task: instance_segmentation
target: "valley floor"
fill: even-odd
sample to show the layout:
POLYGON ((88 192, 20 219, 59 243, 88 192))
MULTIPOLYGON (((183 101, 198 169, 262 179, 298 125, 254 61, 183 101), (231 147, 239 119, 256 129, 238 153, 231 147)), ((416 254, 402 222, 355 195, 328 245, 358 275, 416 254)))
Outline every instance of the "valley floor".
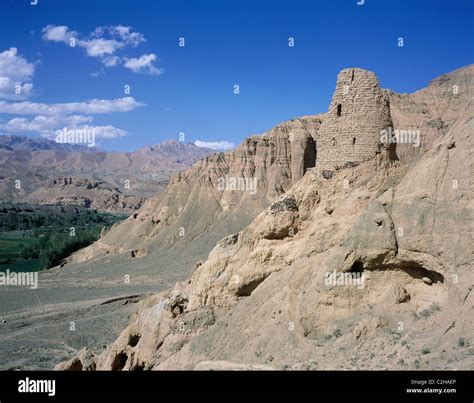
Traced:
POLYGON ((177 279, 172 273, 170 281, 163 281, 163 271, 174 268, 150 263, 146 259, 131 261, 123 257, 115 260, 105 259, 82 263, 78 265, 70 264, 39 273, 39 289, 17 286, 3 286, 0 293, 0 370, 16 369, 29 370, 39 369, 50 370, 59 362, 69 358, 85 345, 91 346, 95 351, 100 351, 115 339, 134 313, 137 302, 151 292, 155 292, 169 287, 177 279), (133 275, 129 276, 131 264, 133 264, 133 275))

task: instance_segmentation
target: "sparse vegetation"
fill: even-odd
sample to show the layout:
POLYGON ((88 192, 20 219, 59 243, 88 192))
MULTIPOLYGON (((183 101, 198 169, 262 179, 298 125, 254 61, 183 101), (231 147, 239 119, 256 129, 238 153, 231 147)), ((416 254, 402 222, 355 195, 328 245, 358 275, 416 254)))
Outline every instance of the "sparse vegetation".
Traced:
POLYGON ((270 355, 265 362, 265 364, 267 364, 273 362, 274 358, 272 355, 270 355))
POLYGON ((423 347, 421 351, 423 355, 424 354, 425 355, 430 353, 430 349, 429 348, 425 346, 426 347, 423 347))
POLYGON ((464 347, 466 344, 465 339, 462 337, 461 336, 458 340, 458 346, 460 347, 464 347))
POLYGON ((429 317, 436 312, 437 312, 441 310, 441 308, 438 303, 434 303, 427 308, 423 310, 419 313, 419 316, 425 319, 429 317))

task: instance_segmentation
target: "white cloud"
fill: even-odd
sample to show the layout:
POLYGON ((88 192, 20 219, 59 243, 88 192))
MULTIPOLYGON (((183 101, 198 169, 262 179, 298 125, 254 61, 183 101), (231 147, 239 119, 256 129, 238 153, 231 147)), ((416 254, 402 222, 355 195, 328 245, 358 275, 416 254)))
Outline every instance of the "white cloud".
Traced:
POLYGON ((1 128, 10 132, 36 132, 45 136, 52 131, 56 130, 65 126, 73 128, 79 127, 80 125, 93 122, 93 118, 88 116, 75 115, 67 116, 47 116, 39 115, 31 119, 20 117, 14 118, 4 124, 0 125, 1 128))
POLYGON ((89 74, 93 77, 97 77, 96 78, 100 76, 104 75, 104 70, 102 69, 99 70, 91 73, 89 74))
POLYGON ((37 116, 33 119, 23 118, 14 118, 4 124, 0 124, 0 128, 10 133, 29 133, 33 132, 38 133, 43 137, 50 139, 55 139, 57 135, 58 130, 68 130, 85 131, 94 133, 95 138, 109 139, 124 136, 129 133, 123 130, 110 125, 99 126, 84 124, 82 123, 91 123, 93 119, 91 117, 83 116, 51 117, 37 116))
POLYGON ((0 99, 15 99, 19 100, 24 99, 31 95, 33 88, 33 84, 30 82, 34 74, 35 67, 33 63, 28 63, 26 59, 18 55, 17 48, 13 47, 0 53, 0 99))
POLYGON ((2 124, 1 127, 9 132, 41 132, 49 130, 53 127, 54 118, 41 116, 37 116, 32 120, 25 118, 14 118, 9 121, 5 124, 2 124))
POLYGON ((71 38, 77 38, 78 34, 74 31, 70 31, 68 26, 62 26, 48 25, 42 29, 43 36, 42 36, 44 40, 47 40, 57 42, 69 43, 71 38))
POLYGON ((235 144, 231 142, 225 141, 215 141, 213 142, 196 140, 194 144, 199 147, 202 147, 211 149, 219 151, 226 151, 235 148, 235 144))
POLYGON ((112 55, 119 49, 123 48, 126 45, 113 39, 106 39, 98 38, 100 39, 86 40, 77 40, 76 44, 86 49, 87 56, 96 57, 105 57, 108 55, 112 55))
POLYGON ((6 50, 0 53, 0 71, 2 72, 2 76, 5 75, 15 80, 22 80, 26 78, 31 79, 34 73, 34 66, 32 63, 28 63, 24 58, 18 55, 17 48, 12 47, 8 50, 6 50))
POLYGON ((71 115, 66 117, 65 116, 65 121, 70 125, 75 126, 86 123, 90 123, 94 120, 93 119, 91 116, 77 115, 71 115))
POLYGON ((0 129, 12 133, 37 133, 44 137, 51 139, 55 138, 58 130, 80 130, 93 131, 96 138, 108 139, 112 138, 125 136, 128 132, 110 125, 99 126, 90 124, 94 121, 92 116, 86 115, 105 114, 116 112, 127 112, 144 105, 136 101, 131 96, 119 99, 111 100, 104 100, 96 99, 83 102, 49 104, 39 103, 35 103, 27 101, 21 102, 10 102, 0 101, 0 113, 23 115, 37 115, 32 118, 20 117, 15 117, 4 123, 0 123, 0 129))
POLYGON ((137 58, 125 58, 124 67, 129 69, 137 73, 148 73, 154 75, 158 75, 162 73, 162 70, 155 67, 153 63, 157 58, 156 54, 150 53, 152 54, 145 54, 137 58))
MULTIPOLYGON (((13 47, 0 53, 0 114, 15 115, 23 115, 11 118, 7 121, 0 120, 0 129, 10 133, 37 133, 46 138, 55 139, 58 130, 90 131, 94 132, 95 137, 106 139, 125 136, 128 132, 110 125, 93 125, 94 118, 89 115, 108 114, 118 112, 128 112, 145 105, 131 97, 126 97, 108 100, 104 99, 96 99, 80 102, 54 103, 52 104, 32 102, 24 100, 32 91, 33 86, 31 82, 35 69, 34 64, 28 62, 22 57, 18 55, 17 49, 13 47), (15 95, 15 89, 21 88, 21 94, 15 95), (23 117, 30 114, 32 117, 23 117)), ((68 42, 74 33, 64 26, 58 27, 49 26, 42 33, 49 40, 60 42, 68 42)), ((114 53, 114 44, 97 39, 90 42, 90 52, 98 54, 114 53)), ((112 54, 103 57, 107 64, 111 66, 119 63, 120 59, 112 54)), ((120 35, 124 37, 131 37, 127 41, 139 43, 140 38, 134 38, 129 30, 125 29, 120 35)))
POLYGON ((104 114, 116 112, 127 112, 139 107, 146 105, 138 102, 132 97, 126 97, 110 100, 95 99, 83 102, 58 103, 54 104, 36 103, 28 101, 19 102, 11 103, 13 102, 0 101, 0 113, 16 114, 23 115, 52 115, 78 113, 85 114, 104 114))
POLYGON ((109 32, 113 35, 119 36, 125 43, 130 45, 134 47, 138 46, 141 42, 146 42, 146 40, 142 34, 138 32, 132 32, 132 28, 129 26, 125 26, 120 25, 116 26, 108 27, 109 32))
POLYGON ((112 67, 118 65, 120 61, 120 58, 117 56, 107 56, 109 57, 104 57, 103 62, 103 64, 107 67, 112 67))
POLYGON ((62 26, 48 25, 42 29, 43 39, 49 41, 66 43, 71 46, 71 42, 75 45, 85 49, 88 56, 101 58, 104 64, 111 66, 116 64, 110 64, 110 60, 107 56, 113 55, 119 49, 123 48, 126 44, 125 42, 119 41, 112 38, 110 39, 106 39, 102 38, 105 32, 101 27, 96 28, 91 38, 80 39, 79 35, 76 31, 72 31, 66 26, 62 26), (74 42, 70 41, 74 38, 74 42))
POLYGON ((123 130, 110 125, 102 126, 92 126, 86 125, 79 128, 82 130, 86 130, 94 132, 96 138, 109 139, 113 138, 122 137, 128 134, 127 132, 123 130))
POLYGON ((155 54, 144 55, 137 59, 117 56, 116 52, 128 46, 133 48, 146 41, 143 35, 138 32, 133 32, 131 27, 122 25, 112 26, 98 27, 86 37, 81 37, 76 31, 72 31, 66 26, 62 26, 48 25, 42 29, 43 39, 49 41, 71 44, 71 39, 74 38, 75 45, 85 49, 87 56, 100 58, 105 67, 113 67, 118 65, 123 62, 125 67, 135 72, 143 72, 157 75, 161 73, 161 70, 153 66, 153 61, 157 58, 155 54))

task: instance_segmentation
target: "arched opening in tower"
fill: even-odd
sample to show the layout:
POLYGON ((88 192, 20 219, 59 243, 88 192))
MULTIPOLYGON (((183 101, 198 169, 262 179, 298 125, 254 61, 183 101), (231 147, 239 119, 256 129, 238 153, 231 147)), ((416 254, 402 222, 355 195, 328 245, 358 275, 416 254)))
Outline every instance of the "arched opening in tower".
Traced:
POLYGON ((343 105, 339 104, 337 106, 337 117, 340 117, 341 116, 342 106, 343 105))

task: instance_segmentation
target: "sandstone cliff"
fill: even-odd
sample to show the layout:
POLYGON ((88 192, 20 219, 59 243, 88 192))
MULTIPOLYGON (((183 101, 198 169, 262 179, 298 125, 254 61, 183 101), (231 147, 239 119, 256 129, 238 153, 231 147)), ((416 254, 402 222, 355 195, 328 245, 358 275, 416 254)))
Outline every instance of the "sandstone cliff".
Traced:
POLYGON ((472 101, 472 77, 474 73, 474 65, 470 65, 433 79, 426 88, 421 89, 412 94, 398 94, 390 91, 390 110, 394 129, 405 131, 419 129, 420 137, 419 145, 412 141, 398 142, 397 147, 397 155, 403 161, 410 161, 431 148, 434 142, 441 137, 447 134, 459 117, 465 113, 465 109, 472 101))
POLYGON ((74 256, 74 261, 82 261, 98 258, 111 252, 129 254, 136 250, 139 257, 152 253, 156 256, 185 254, 190 257, 207 254, 216 241, 231 232, 239 230, 249 223, 258 213, 277 197, 286 191, 303 176, 306 170, 315 165, 316 151, 314 139, 322 120, 321 116, 308 116, 285 122, 263 134, 250 137, 246 140, 234 151, 214 154, 199 161, 191 168, 177 174, 164 192, 148 199, 142 208, 127 220, 116 226, 95 244, 74 256))

